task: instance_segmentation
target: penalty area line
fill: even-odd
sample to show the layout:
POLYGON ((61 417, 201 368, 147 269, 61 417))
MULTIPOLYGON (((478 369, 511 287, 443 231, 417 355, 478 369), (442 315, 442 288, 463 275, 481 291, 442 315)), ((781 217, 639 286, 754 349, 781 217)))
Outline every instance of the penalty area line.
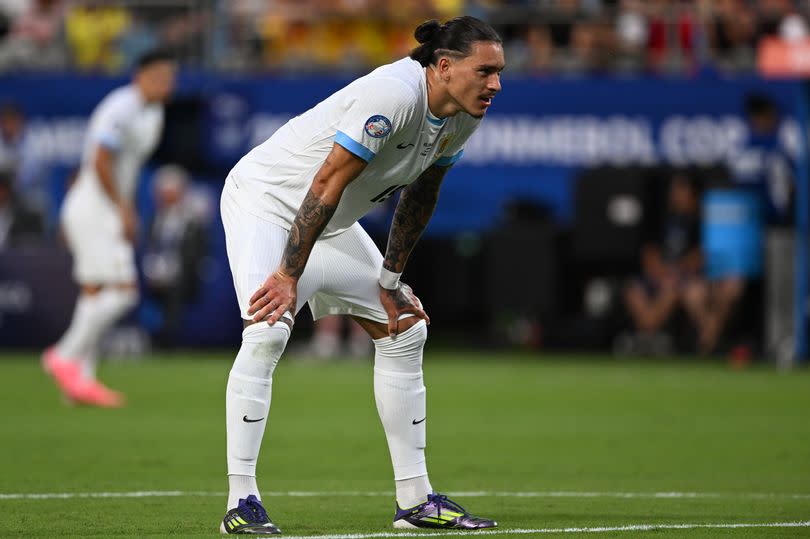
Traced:
MULTIPOLYGON (((619 526, 581 527, 551 528, 526 528, 483 530, 475 532, 475 536, 513 534, 518 535, 574 533, 600 533, 669 530, 714 529, 776 528, 800 528, 810 527, 810 521, 795 521, 791 522, 743 523, 693 523, 671 524, 635 524, 619 526)), ((436 532, 424 530, 413 532, 392 532, 295 536, 285 536, 286 539, 366 539, 408 537, 423 537, 427 536, 438 537, 456 536, 470 533, 463 531, 454 531, 436 532)))

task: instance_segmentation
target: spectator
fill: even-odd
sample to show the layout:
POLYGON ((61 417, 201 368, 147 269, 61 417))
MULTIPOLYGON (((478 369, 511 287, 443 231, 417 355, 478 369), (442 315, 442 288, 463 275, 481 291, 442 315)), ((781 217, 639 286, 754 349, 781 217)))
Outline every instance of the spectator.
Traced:
POLYGON ((745 113, 750 133, 746 152, 731 164, 734 183, 740 187, 754 192, 762 202, 765 220, 768 225, 786 225, 791 223, 793 218, 793 162, 779 139, 779 130, 781 117, 777 104, 768 96, 761 94, 750 94, 745 101, 745 113))
POLYGON ((12 247, 16 247, 40 243, 44 237, 44 227, 42 221, 37 214, 28 210, 16 200, 12 189, 11 178, 7 173, 0 172, 0 250, 12 247))
POLYGON ((0 171, 14 175, 19 167, 21 150, 23 140, 24 118, 22 111, 15 105, 10 103, 0 104, 0 171))
POLYGON ((642 275, 627 286, 624 294, 625 302, 634 325, 638 345, 632 348, 646 347, 647 342, 661 338, 667 323, 678 306, 683 300, 689 314, 698 324, 703 321, 702 314, 691 307, 685 299, 690 295, 695 282, 700 282, 702 261, 700 235, 700 213, 699 196, 695 183, 683 174, 675 174, 670 183, 667 207, 655 237, 643 247, 641 255, 642 275))
POLYGON ((127 9, 119 5, 106 5, 102 2, 95 1, 73 6, 68 12, 65 24, 68 43, 72 51, 74 64, 81 70, 92 70, 117 71, 124 67, 125 60, 119 52, 117 45, 117 40, 122 37, 129 28, 131 23, 131 15, 127 9))
POLYGON ((17 201, 28 210, 37 213, 41 219, 45 219, 48 214, 51 202, 45 181, 45 173, 42 161, 36 155, 27 135, 25 114, 13 103, 0 104, 0 172, 8 175, 17 201))
POLYGON ((182 314, 188 303, 196 297, 199 291, 201 263, 206 254, 207 246, 206 242, 209 213, 208 201, 190 189, 188 172, 176 165, 165 165, 157 170, 154 177, 153 192, 157 212, 150 224, 143 263, 146 301, 156 303, 160 311, 159 319, 155 326, 155 337, 159 345, 169 346, 175 343, 177 331, 182 321, 182 314))
POLYGON ((0 45, 0 69, 15 68, 53 68, 65 65, 64 48, 62 44, 62 32, 64 12, 64 3, 60 0, 34 0, 25 11, 12 21, 8 36, 0 45))

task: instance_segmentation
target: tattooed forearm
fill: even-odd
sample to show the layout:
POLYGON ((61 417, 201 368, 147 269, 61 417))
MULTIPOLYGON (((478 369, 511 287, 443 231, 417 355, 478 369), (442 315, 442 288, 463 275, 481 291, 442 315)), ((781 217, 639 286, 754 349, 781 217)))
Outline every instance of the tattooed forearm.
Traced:
POLYGON ((329 204, 325 202, 310 190, 307 194, 293 222, 283 256, 281 271, 297 279, 303 272, 313 246, 336 210, 337 204, 329 204))
POLYGON ((401 273, 412 250, 428 223, 434 211, 438 198, 440 185, 448 168, 433 166, 428 169, 413 183, 403 190, 393 218, 383 266, 390 271, 401 273))

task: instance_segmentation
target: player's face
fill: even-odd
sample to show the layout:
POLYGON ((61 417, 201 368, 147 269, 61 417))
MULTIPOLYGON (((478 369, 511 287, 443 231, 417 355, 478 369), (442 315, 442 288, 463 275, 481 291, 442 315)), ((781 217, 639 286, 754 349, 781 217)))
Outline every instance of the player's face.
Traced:
POLYGON ((171 61, 162 61, 153 63, 140 71, 138 75, 139 83, 143 89, 146 96, 149 101, 160 102, 166 102, 174 90, 176 74, 176 64, 171 61))
POLYGON ((486 41, 473 42, 471 54, 466 57, 454 60, 451 64, 447 88, 450 95, 456 102, 462 110, 477 118, 483 117, 491 103, 495 94, 501 90, 500 75, 505 65, 503 49, 500 43, 486 41))

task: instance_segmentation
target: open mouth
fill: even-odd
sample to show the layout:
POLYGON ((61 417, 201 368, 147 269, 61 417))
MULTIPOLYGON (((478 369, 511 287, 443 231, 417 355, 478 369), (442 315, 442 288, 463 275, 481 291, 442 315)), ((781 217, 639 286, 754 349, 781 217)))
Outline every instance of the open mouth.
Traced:
POLYGON ((482 106, 486 108, 487 107, 491 105, 492 101, 492 96, 479 96, 479 101, 482 106))

